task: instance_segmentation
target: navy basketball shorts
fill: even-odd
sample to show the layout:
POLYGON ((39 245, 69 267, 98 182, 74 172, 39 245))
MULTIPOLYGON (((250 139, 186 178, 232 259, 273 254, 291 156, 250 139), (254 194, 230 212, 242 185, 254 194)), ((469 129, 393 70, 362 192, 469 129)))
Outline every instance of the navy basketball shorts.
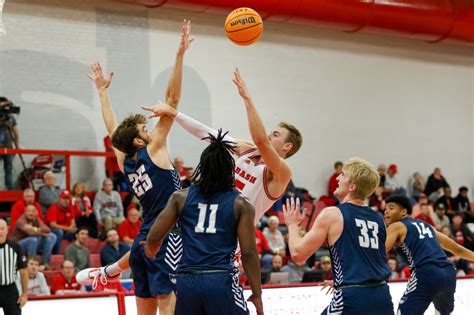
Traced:
POLYGON ((175 315, 220 315, 224 314, 229 315, 240 315, 249 314, 242 288, 239 284, 237 277, 231 273, 221 273, 216 273, 195 274, 189 273, 180 273, 177 278, 177 297, 175 311, 175 315))
POLYGON ((427 264, 413 271, 412 273, 405 292, 400 301, 398 309, 398 314, 405 315, 420 315, 424 313, 432 301, 437 311, 442 315, 449 315, 454 309, 454 295, 456 287, 456 271, 454 266, 449 266, 441 267, 434 265, 427 264))
POLYGON ((349 287, 341 288, 335 291, 333 298, 330 304, 321 314, 322 315, 336 314, 349 315, 358 315, 362 314, 367 315, 394 315, 394 310, 391 295, 387 284, 383 284, 379 285, 366 287, 349 287))
POLYGON ((158 253, 155 259, 149 259, 144 252, 144 246, 138 243, 146 240, 146 233, 141 232, 134 241, 131 248, 131 253, 129 263, 132 270, 135 289, 135 296, 142 298, 148 298, 160 295, 167 295, 176 290, 176 278, 175 274, 182 255, 182 240, 179 234, 170 233, 166 236, 158 253))

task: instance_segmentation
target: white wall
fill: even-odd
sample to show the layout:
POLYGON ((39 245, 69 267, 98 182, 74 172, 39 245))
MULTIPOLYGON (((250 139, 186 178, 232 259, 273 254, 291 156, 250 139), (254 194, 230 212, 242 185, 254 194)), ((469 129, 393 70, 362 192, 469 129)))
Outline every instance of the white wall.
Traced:
MULTIPOLYGON (((244 107, 231 81, 233 66, 239 66, 268 129, 282 119, 294 123, 304 133, 304 143, 300 153, 290 160, 296 185, 308 187, 316 196, 325 192, 327 180, 335 160, 344 160, 354 155, 363 157, 374 163, 398 163, 401 183, 405 183, 415 170, 429 176, 435 166, 440 167, 455 190, 462 184, 474 185, 473 137, 474 105, 474 60, 472 48, 442 44, 431 45, 421 42, 359 34, 349 34, 300 26, 266 22, 264 36, 258 43, 249 47, 237 47, 226 39, 223 30, 223 16, 157 8, 151 9, 102 1, 17 0, 7 2, 4 9, 4 21, 8 34, 0 40, 0 94, 5 94, 23 108, 19 121, 23 147, 92 150, 102 150, 103 127, 96 93, 85 77, 90 61, 101 60, 106 68, 117 72, 110 93, 120 119, 140 105, 152 103, 162 99, 177 47, 181 20, 186 17, 191 19, 196 40, 187 56, 181 110, 215 127, 224 127, 237 137, 249 137, 244 107)), ((187 165, 195 164, 203 146, 175 126, 171 136, 170 147, 173 155, 183 155, 187 165)), ((97 187, 97 181, 103 177, 103 161, 99 159, 81 159, 73 177, 89 180, 90 188, 97 187)))

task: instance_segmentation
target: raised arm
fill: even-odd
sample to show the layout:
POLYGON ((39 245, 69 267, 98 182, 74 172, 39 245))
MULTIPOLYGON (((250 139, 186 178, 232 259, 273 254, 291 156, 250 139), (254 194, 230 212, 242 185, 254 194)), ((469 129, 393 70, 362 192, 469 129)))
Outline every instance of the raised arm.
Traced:
MULTIPOLYGON (((105 78, 103 74, 102 68, 99 62, 96 62, 91 65, 92 74, 88 74, 89 79, 94 82, 99 95, 100 100, 103 119, 108 133, 111 138, 118 125, 117 119, 112 107, 108 93, 108 88, 111 84, 114 73, 112 71, 109 75, 108 79, 105 78)), ((123 172, 123 166, 126 154, 114 148, 114 150, 120 170, 123 172)))
MULTIPOLYGON (((184 58, 185 53, 193 39, 190 37, 191 25, 189 20, 184 20, 182 26, 181 39, 177 53, 174 67, 166 91, 165 102, 173 108, 177 108, 181 96, 182 74, 184 58)), ((162 148, 166 149, 167 137, 172 126, 173 120, 171 117, 166 116, 162 116, 155 126, 151 133, 151 140, 148 146, 149 153, 151 154, 153 159, 158 162, 159 165, 167 164, 169 161, 167 150, 163 156, 163 161, 161 161, 160 156, 155 156, 162 148)))
MULTIPOLYGON (((217 137, 218 131, 192 118, 181 112, 178 112, 177 110, 166 104, 160 104, 152 106, 142 106, 142 110, 148 111, 152 113, 148 118, 161 117, 166 116, 171 117, 184 129, 189 133, 194 136, 201 140, 208 137, 210 134, 217 137)), ((251 143, 245 140, 235 139, 227 134, 223 140, 233 142, 237 144, 236 149, 237 155, 255 146, 251 143)))
POLYGON ((172 194, 167 204, 167 205, 156 219, 147 236, 145 244, 145 254, 150 258, 154 258, 159 250, 162 244, 164 238, 172 228, 178 219, 181 210, 183 206, 186 199, 187 193, 187 189, 178 191, 172 194))
POLYGON ((310 231, 308 231, 302 238, 300 231, 301 230, 300 225, 304 218, 305 213, 300 211, 300 204, 299 199, 289 198, 282 207, 285 218, 285 223, 288 227, 288 243, 292 259, 295 263, 300 264, 304 263, 307 259, 321 247, 328 237, 329 231, 329 227, 336 222, 335 214, 336 214, 334 207, 323 209, 316 219, 310 231))
POLYGON ((461 246, 451 239, 442 233, 435 231, 436 235, 437 238, 442 248, 452 253, 456 256, 463 258, 470 261, 474 261, 474 252, 471 251, 462 246, 461 246))
POLYGON ((245 83, 240 74, 239 70, 235 68, 233 81, 237 87, 240 95, 243 99, 246 107, 249 129, 253 140, 263 158, 267 167, 272 174, 272 180, 279 184, 277 189, 272 189, 271 193, 274 195, 281 195, 285 190, 291 178, 291 171, 287 163, 278 153, 274 148, 271 143, 262 121, 251 98, 245 83))
POLYGON ((252 291, 252 295, 249 299, 255 306, 257 310, 257 314, 263 314, 263 307, 261 297, 261 280, 260 263, 256 246, 254 221, 255 213, 254 207, 242 196, 238 196, 235 201, 235 208, 239 216, 239 220, 237 230, 237 234, 241 250, 241 256, 243 267, 248 277, 248 280, 252 291))

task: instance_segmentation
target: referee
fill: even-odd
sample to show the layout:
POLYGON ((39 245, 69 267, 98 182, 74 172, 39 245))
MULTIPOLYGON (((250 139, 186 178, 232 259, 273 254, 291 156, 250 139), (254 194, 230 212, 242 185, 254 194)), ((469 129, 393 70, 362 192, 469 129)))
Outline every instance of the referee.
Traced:
POLYGON ((4 315, 17 315, 21 314, 21 308, 27 303, 28 283, 28 273, 26 267, 26 260, 21 251, 21 247, 17 244, 9 240, 7 240, 8 228, 6 221, 0 218, 0 308, 3 308, 4 315), (22 290, 22 294, 20 297, 15 282, 17 271, 19 271, 21 280, 22 290))

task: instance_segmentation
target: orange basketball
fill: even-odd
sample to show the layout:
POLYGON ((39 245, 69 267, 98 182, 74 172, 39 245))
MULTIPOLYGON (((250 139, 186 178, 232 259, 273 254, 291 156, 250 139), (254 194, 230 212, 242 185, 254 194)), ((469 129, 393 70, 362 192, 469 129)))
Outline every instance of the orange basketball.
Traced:
POLYGON ((229 39, 233 42, 238 45, 243 45, 243 46, 252 44, 259 39, 263 32, 263 24, 262 19, 258 13, 254 9, 244 7, 236 9, 229 14, 226 19, 225 23, 225 27, 226 33, 229 39))

